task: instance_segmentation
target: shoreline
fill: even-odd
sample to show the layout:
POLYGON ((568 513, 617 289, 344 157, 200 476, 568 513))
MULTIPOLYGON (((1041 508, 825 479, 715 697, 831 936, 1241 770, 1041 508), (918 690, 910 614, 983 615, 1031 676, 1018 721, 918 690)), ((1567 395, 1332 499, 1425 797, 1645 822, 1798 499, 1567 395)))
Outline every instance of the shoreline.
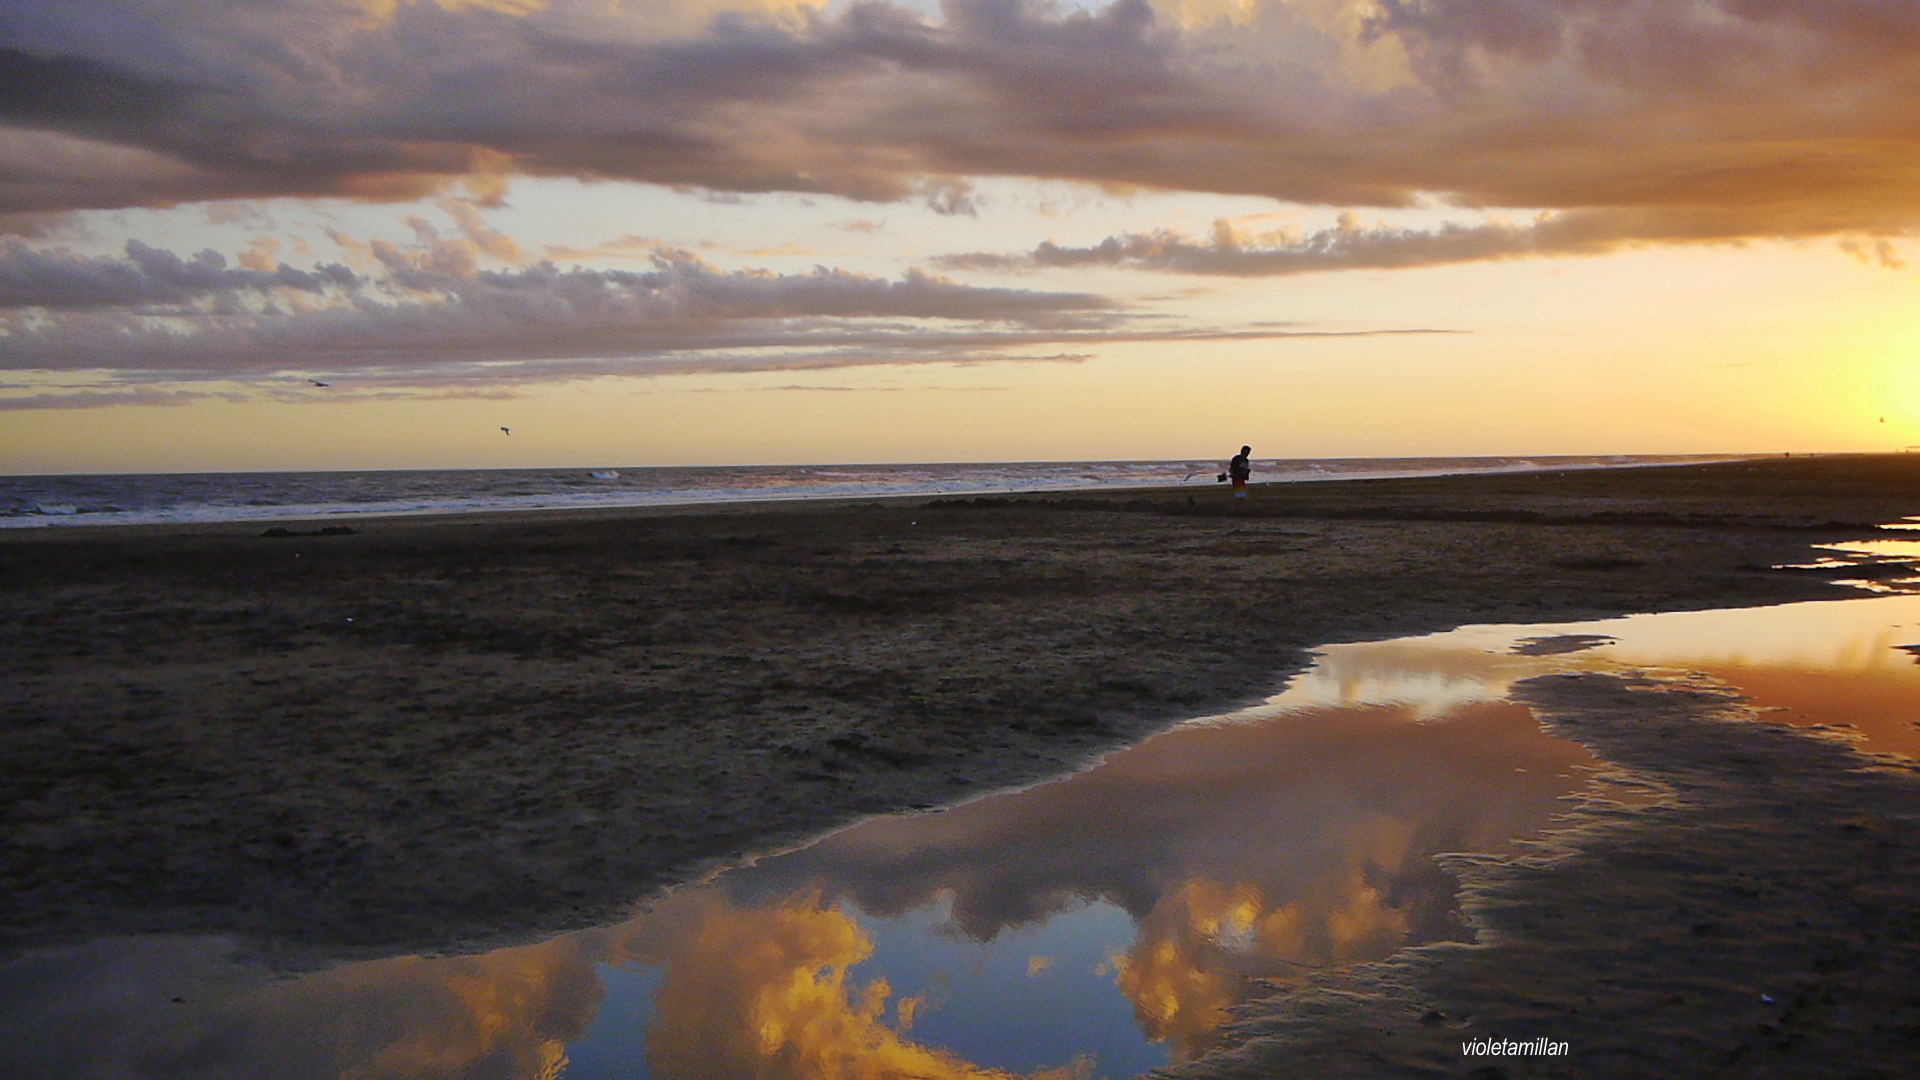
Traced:
MULTIPOLYGON (((183 528, 335 522, 350 525, 361 522, 483 519, 501 515, 521 517, 555 514, 667 511, 724 513, 733 509, 765 505, 790 509, 918 499, 1001 497, 1115 496, 1137 494, 1191 493, 1212 487, 1148 482, 1045 487, 985 486, 973 489, 913 491, 879 490, 871 492, 812 495, 779 490, 677 494, 664 501, 616 502, 550 506, 356 510, 349 508, 299 513, 278 513, 274 507, 262 507, 260 513, 141 521, 87 521, 87 515, 52 514, 22 519, 0 518, 0 537, 11 532, 112 528, 183 528)), ((1525 465, 1315 474, 1295 473, 1278 480, 1254 480, 1253 486, 1391 479, 1419 479, 1681 466, 1769 459, 1770 455, 1749 454, 1699 455, 1642 455, 1648 460, 1600 462, 1592 456, 1548 455, 1538 457, 1266 459, 1257 463, 1271 474, 1275 466, 1400 461, 1526 461, 1525 465)), ((1176 459, 1164 461, 949 463, 918 467, 986 469, 997 467, 1155 465, 1201 464, 1176 459)), ((586 467, 508 470, 344 470, 340 475, 522 472, 539 474, 589 472, 586 467)), ((0 478, 6 480, 125 478, 144 474, 50 474, 0 478)), ((273 471, 257 473, 153 474, 158 477, 334 475, 273 471)), ((747 466, 743 469, 877 469, 883 466, 855 464, 826 466, 747 466)), ((690 472, 726 471, 704 467, 629 467, 630 471, 685 469, 690 472)))
POLYGON ((578 517, 393 519, 350 536, 261 539, 250 529, 131 527, 10 545, 0 579, 13 612, 0 652, 15 671, 0 797, 11 842, 0 850, 0 953, 121 933, 229 933, 269 951, 318 957, 464 951, 598 923, 706 870, 879 813, 930 806, 1046 779, 1170 724, 1273 693, 1317 645, 1428 632, 1471 622, 1566 621, 1646 610, 1744 606, 1848 595, 1816 572, 1772 571, 1820 540, 1855 538, 1920 508, 1920 463, 1890 455, 1267 486, 1237 515, 1221 493, 1171 490, 809 504, 578 517))

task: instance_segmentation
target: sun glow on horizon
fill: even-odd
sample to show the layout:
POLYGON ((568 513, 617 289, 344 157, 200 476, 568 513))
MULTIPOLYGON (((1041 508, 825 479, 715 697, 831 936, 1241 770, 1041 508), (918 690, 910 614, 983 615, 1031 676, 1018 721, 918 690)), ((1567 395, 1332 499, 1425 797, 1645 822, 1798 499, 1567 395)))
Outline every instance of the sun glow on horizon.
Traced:
MULTIPOLYGON (((556 381, 512 379, 411 387, 332 372, 229 383, 156 383, 151 398, 108 407, 11 409, 0 422, 0 473, 1113 459, 1210 457, 1243 440, 1274 457, 1894 450, 1920 441, 1920 333, 1910 317, 1915 275, 1860 266, 1830 247, 1778 244, 1770 248, 1651 250, 1593 259, 1513 261, 1392 273, 1343 272, 1258 281, 1163 278, 1140 285, 1154 306, 1190 325, 1272 324, 1299 337, 1071 341, 959 362, 906 355, 787 369, 590 375, 556 381), (1366 319, 1389 312, 1400 330, 1440 332, 1374 334, 1366 319)), ((1113 274, 1052 272, 1013 283, 1026 288, 1106 290, 1113 274)), ((50 380, 74 396, 126 394, 123 380, 77 374, 50 380)), ((7 392, 18 395, 36 379, 17 376, 7 392)))

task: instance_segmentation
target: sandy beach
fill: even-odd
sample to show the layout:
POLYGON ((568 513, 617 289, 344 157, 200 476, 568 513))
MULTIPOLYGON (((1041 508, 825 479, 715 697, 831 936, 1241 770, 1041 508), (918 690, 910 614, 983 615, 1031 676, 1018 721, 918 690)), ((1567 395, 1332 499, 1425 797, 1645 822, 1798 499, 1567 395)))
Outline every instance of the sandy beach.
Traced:
POLYGON ((1171 722, 1275 691, 1314 646, 1492 622, 1557 620, 1855 595, 1828 571, 1771 569, 1814 559, 1810 544, 1874 536, 1876 525, 1920 511, 1920 456, 1771 459, 1720 465, 1259 487, 1240 513, 1220 488, 849 505, 356 521, 354 534, 261 536, 261 526, 43 530, 0 535, 6 711, 0 774, 0 947, 7 951, 124 933, 226 933, 290 963, 409 950, 458 951, 609 921, 668 885, 877 812, 934 805, 1053 775, 1171 722))

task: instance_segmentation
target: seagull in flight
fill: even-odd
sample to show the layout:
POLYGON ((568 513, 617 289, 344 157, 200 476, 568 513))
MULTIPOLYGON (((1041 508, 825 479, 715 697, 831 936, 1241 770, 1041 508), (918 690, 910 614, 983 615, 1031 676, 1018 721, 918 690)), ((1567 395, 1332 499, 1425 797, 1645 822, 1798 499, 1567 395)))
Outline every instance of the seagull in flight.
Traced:
POLYGON ((505 426, 501 426, 499 429, 504 433, 510 436, 511 433, 509 428, 505 426))
POLYGON ((331 385, 326 382, 314 379, 307 380, 317 387, 328 387, 331 385))

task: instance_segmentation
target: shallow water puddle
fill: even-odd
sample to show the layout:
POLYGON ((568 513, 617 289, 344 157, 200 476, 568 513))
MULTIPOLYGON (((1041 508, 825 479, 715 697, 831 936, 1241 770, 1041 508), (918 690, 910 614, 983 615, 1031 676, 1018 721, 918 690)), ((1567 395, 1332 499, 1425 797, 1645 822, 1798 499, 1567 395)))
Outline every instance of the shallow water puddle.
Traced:
POLYGON ((1331 647, 1283 692, 1258 708, 1181 726, 1066 779, 932 813, 877 818, 669 895, 632 922, 482 955, 345 964, 304 976, 273 979, 220 940, 140 939, 42 953, 0 968, 0 1064, 8 1074, 64 1076, 320 1077, 1119 1077, 1202 1054, 1218 1043, 1231 1005, 1322 969, 1379 958, 1413 943, 1471 937, 1458 912, 1455 882, 1431 858, 1441 852, 1499 853, 1549 828, 1570 795, 1626 793, 1580 745, 1550 737, 1506 694, 1514 682, 1547 672, 1660 668, 1690 671, 1734 687, 1784 722, 1854 732, 1864 749, 1920 755, 1920 663, 1920 597, 1904 596, 1543 626, 1477 627, 1402 641, 1331 647))
POLYGON ((1324 648, 1319 662, 1271 701, 1274 706, 1392 700, 1444 703, 1504 698, 1513 683, 1542 674, 1579 670, 1660 669, 1698 673, 1733 688, 1772 719, 1802 727, 1829 727, 1856 740, 1862 750, 1920 758, 1920 595, 1897 595, 1868 599, 1803 603, 1760 608, 1639 615, 1588 623, 1469 627, 1428 637, 1324 648), (1554 644, 1582 638, 1577 650, 1557 651, 1554 644))
MULTIPOLYGON (((1813 547, 1836 553, 1809 563, 1781 568, 1825 570, 1887 566, 1913 570, 1920 561, 1920 541, 1897 539, 1877 539, 1871 540, 1818 544, 1813 547)), ((1876 576, 1857 580, 1835 580, 1841 584, 1846 584, 1881 593, 1908 593, 1920 586, 1920 577, 1883 579, 1876 576)), ((1902 530, 1920 529, 1920 523, 1909 521, 1881 526, 1883 529, 1902 530)))
MULTIPOLYGON (((1817 548, 1856 555, 1869 556, 1888 561, 1920 561, 1920 541, 1903 539, 1871 539, 1865 540, 1817 544, 1817 548)), ((1920 524, 1907 527, 1920 528, 1920 524)), ((1904 526, 1884 526, 1896 528, 1904 526)))

